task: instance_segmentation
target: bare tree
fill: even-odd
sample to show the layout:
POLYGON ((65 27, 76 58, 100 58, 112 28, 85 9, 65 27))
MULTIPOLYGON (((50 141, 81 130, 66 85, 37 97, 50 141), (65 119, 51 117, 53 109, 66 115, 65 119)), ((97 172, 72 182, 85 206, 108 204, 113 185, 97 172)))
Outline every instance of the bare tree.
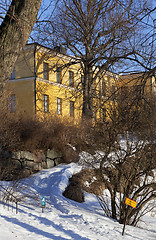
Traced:
MULTIPOLYGON (((99 185, 99 190, 102 184, 106 187, 104 192, 97 194, 98 191, 92 191, 97 197, 105 215, 114 218, 123 224, 127 210, 125 203, 126 196, 127 197, 134 200, 138 203, 136 209, 130 208, 127 217, 127 224, 136 225, 140 220, 142 216, 153 209, 155 205, 154 200, 156 196, 155 169, 156 167, 155 162, 155 138, 151 133, 155 132, 155 124, 148 122, 149 126, 147 128, 147 122, 143 122, 141 127, 131 134, 119 134, 119 132, 123 133, 124 129, 116 123, 111 122, 108 124, 106 122, 96 126, 96 129, 94 133, 95 144, 91 147, 99 150, 94 154, 96 155, 90 154, 90 158, 85 156, 81 158, 81 163, 86 167, 94 169, 94 178, 92 178, 91 183, 97 180, 102 183, 99 185), (146 131, 144 129, 146 125, 146 131)), ((95 188, 98 188, 97 184, 95 188)))
MULTIPOLYGON (((82 77, 80 81, 81 83, 81 88, 79 88, 83 97, 83 109, 82 107, 83 116, 88 117, 92 117, 93 113, 93 101, 94 83, 99 81, 101 74, 105 74, 108 70, 112 71, 116 69, 115 67, 117 63, 123 64, 123 60, 127 59, 126 66, 131 61, 144 65, 143 61, 139 62, 141 53, 137 46, 143 26, 142 22, 145 17, 152 11, 147 2, 143 0, 139 1, 128 1, 125 6, 125 1, 104 0, 100 1, 92 0, 86 1, 70 0, 66 1, 62 0, 58 5, 56 13, 51 21, 46 22, 46 24, 43 23, 43 29, 47 36, 46 41, 48 40, 55 46, 59 44, 67 48, 75 57, 69 64, 71 65, 76 63, 80 63, 82 77)), ((142 51, 142 57, 144 60, 144 54, 142 51)), ((153 55, 153 52, 151 52, 151 59, 153 55)), ((147 67, 147 61, 146 63, 146 69, 147 67)))
POLYGON ((1 4, 1 9, 5 10, 3 11, 5 12, 1 12, 7 15, 3 18, 3 14, 2 13, 1 17, 3 20, 0 26, 0 84, 1 94, 3 90, 5 85, 9 78, 13 69, 15 63, 23 48, 27 42, 30 34, 34 25, 36 21, 38 12, 41 4, 41 0, 26 0, 22 1, 18 0, 12 0, 12 1, 8 9, 9 10, 3 8, 5 7, 3 1, 1 4))

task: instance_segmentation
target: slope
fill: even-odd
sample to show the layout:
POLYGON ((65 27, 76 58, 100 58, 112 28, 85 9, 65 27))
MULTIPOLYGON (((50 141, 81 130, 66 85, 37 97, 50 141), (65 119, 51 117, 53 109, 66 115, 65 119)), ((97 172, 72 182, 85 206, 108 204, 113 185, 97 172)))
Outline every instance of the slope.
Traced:
MULTIPOLYGON (((145 239, 152 240, 156 239, 156 233, 155 229, 156 219, 149 214, 144 217, 144 223, 142 222, 140 228, 130 227, 132 226, 126 226, 125 236, 121 235, 123 226, 111 219, 103 216, 103 213, 94 195, 85 193, 85 203, 77 203, 62 196, 62 193, 68 184, 68 180, 71 175, 81 170, 81 167, 73 163, 68 165, 61 165, 52 169, 44 170, 28 178, 20 181, 19 187, 20 185, 19 191, 26 196, 19 205, 18 208, 18 214, 15 213, 15 208, 14 204, 10 209, 6 204, 5 206, 1 200, 0 209, 0 240, 45 240, 49 239, 58 240, 68 240, 66 239, 83 240, 118 240, 123 239, 130 240, 134 239, 139 240, 145 239), (46 206, 42 214, 41 205, 41 200, 42 196, 45 196, 46 202, 46 206)), ((1 182, 4 185, 8 185, 11 183, 1 182)))

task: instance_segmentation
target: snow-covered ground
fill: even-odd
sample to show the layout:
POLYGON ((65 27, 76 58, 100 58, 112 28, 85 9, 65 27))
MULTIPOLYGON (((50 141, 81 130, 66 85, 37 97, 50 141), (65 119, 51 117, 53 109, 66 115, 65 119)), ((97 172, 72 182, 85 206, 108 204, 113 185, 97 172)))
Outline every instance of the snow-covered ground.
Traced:
POLYGON ((15 205, 12 209, 0 202, 0 240, 48 240, 46 239, 61 240, 71 239, 78 240, 117 240, 121 239, 132 240, 156 240, 156 217, 151 216, 151 213, 145 216, 140 228, 126 226, 124 237, 121 235, 123 227, 124 226, 111 219, 103 216, 103 213, 95 197, 90 194, 85 194, 85 203, 77 203, 62 196, 62 192, 68 184, 68 180, 70 176, 80 170, 80 167, 73 163, 68 165, 61 165, 52 169, 44 170, 24 180, 21 186, 22 186, 21 191, 28 193, 39 199, 25 199, 23 203, 19 204, 19 211, 17 215, 15 212, 15 205), (46 200, 46 207, 43 214, 40 205, 42 196, 45 196, 46 200))

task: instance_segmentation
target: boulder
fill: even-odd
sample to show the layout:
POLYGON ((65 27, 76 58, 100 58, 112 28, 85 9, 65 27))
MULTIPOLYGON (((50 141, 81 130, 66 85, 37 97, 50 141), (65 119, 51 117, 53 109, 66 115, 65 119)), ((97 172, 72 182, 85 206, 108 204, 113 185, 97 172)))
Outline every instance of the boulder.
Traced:
POLYGON ((12 157, 11 155, 12 159, 16 159, 20 160, 21 156, 20 151, 16 152, 12 152, 12 157))
POLYGON ((27 167, 31 169, 34 169, 34 162, 33 161, 25 160, 26 166, 27 167))
POLYGON ((62 154, 54 151, 55 150, 52 150, 48 149, 47 154, 47 158, 54 159, 62 157, 62 154))
POLYGON ((33 153, 26 151, 21 151, 20 154, 20 158, 30 160, 34 161, 32 160, 34 160, 34 156, 33 153))
POLYGON ((40 151, 38 150, 33 152, 33 156, 34 162, 38 163, 42 163, 41 162, 46 160, 46 157, 44 153, 42 152, 44 151, 40 151))
POLYGON ((47 160, 47 168, 51 168, 54 167, 55 164, 53 160, 49 158, 45 159, 47 160))
POLYGON ((38 171, 39 171, 43 168, 42 167, 41 163, 36 163, 34 162, 33 166, 33 170, 38 171))

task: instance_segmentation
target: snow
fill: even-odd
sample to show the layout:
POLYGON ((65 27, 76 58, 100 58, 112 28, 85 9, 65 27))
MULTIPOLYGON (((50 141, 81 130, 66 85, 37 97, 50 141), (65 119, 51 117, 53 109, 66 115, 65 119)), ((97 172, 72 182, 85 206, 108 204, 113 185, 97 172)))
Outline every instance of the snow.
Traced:
MULTIPOLYGON (((143 240, 141 239, 152 240, 156 239, 156 229, 155 231, 156 218, 153 213, 147 214, 144 218, 144 222, 142 222, 140 228, 130 226, 126 226, 125 235, 122 237, 122 232, 123 226, 114 220, 103 215, 103 212, 98 203, 95 196, 90 194, 85 193, 85 203, 78 203, 65 198, 62 193, 68 184, 68 179, 73 174, 81 170, 81 167, 74 163, 67 165, 60 165, 51 169, 43 170, 32 176, 21 181, 19 190, 22 194, 27 195, 18 206, 18 213, 16 215, 15 206, 9 208, 0 201, 0 240, 45 240, 49 239, 58 240, 65 240, 69 239, 80 240, 118 240, 122 239, 127 240, 143 240), (46 206, 42 214, 41 203, 42 196, 45 196, 46 202, 46 206), (28 197, 32 195, 33 198, 28 197)), ((1 184, 8 184, 7 182, 1 182, 1 184)))

